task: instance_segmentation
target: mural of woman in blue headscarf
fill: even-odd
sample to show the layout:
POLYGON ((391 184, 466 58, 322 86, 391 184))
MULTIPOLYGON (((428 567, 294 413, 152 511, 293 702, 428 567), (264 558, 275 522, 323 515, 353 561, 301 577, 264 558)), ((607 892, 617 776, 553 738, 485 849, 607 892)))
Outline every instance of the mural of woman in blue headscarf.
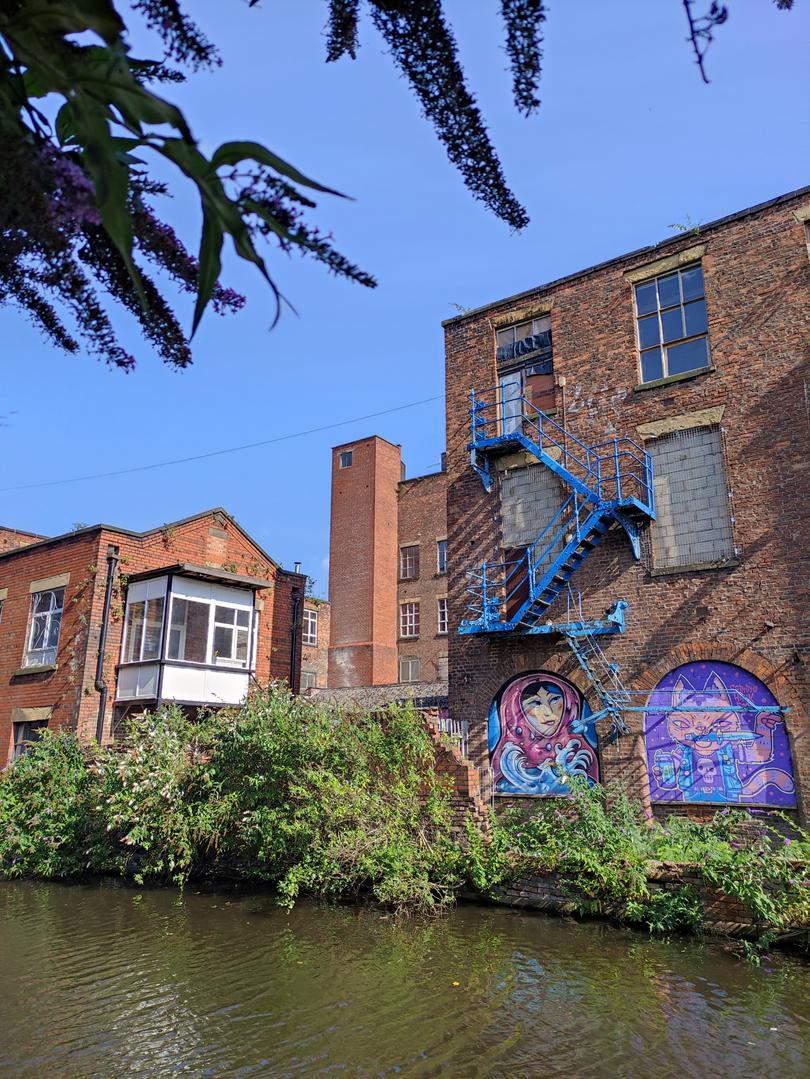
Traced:
POLYGON ((520 795, 557 796, 570 794, 569 780, 573 775, 585 779, 592 785, 599 780, 599 767, 596 752, 596 735, 590 709, 578 689, 566 680, 549 672, 541 671, 520 676, 507 683, 492 702, 488 720, 489 748, 496 793, 520 795))

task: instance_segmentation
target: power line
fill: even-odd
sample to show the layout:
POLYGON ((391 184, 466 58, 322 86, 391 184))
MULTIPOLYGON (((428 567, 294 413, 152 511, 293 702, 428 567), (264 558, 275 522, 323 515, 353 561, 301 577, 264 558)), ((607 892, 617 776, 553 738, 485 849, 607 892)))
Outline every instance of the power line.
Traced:
POLYGON ((0 492, 19 491, 58 486, 98 479, 120 476, 182 464, 247 450, 282 442, 326 431, 442 400, 445 395, 438 395, 368 414, 268 439, 181 458, 122 469, 82 476, 0 488, 0 492))

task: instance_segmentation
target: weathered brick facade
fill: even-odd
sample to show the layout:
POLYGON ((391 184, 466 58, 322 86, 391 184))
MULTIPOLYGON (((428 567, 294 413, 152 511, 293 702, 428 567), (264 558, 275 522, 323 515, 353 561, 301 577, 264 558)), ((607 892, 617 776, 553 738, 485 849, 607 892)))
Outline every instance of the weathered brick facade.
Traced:
MULTIPOLYGON (((589 447, 623 435, 642 443, 674 431, 709 429, 720 432, 733 540, 732 552, 712 568, 693 570, 668 566, 652 554, 654 523, 642 532, 642 560, 635 562, 626 536, 617 527, 577 571, 571 585, 582 592, 583 616, 597 619, 620 596, 629 602, 626 633, 601 639, 608 659, 619 664, 626 686, 651 690, 662 676, 683 663, 702 660, 733 663, 759 678, 785 708, 800 813, 806 818, 810 804, 810 557, 810 431, 807 412, 810 336, 810 267, 804 226, 810 215, 810 187, 700 228, 699 234, 674 238, 446 322, 447 457, 450 588, 450 715, 470 722, 470 756, 487 770, 487 715, 495 694, 512 675, 537 670, 562 672, 598 708, 590 686, 561 638, 513 634, 460 636, 455 630, 467 612, 466 573, 487 560, 500 561, 507 542, 502 529, 501 504, 516 494, 503 485, 510 468, 544 468, 520 457, 501 465, 490 494, 470 466, 469 391, 497 383, 495 330, 550 311, 558 422, 589 447), (683 264, 703 267, 711 360, 702 372, 640 385, 633 284, 683 264)), ((643 800, 649 791, 641 714, 626 714, 630 734, 599 750, 602 780, 618 780, 643 800)), ((712 490, 703 506, 694 505, 692 527, 710 530, 717 527, 717 491, 712 490)), ((557 621, 566 614, 562 595, 548 613, 557 621)), ((657 535, 656 546, 676 541, 657 535)), ((538 500, 549 485, 537 483, 538 500)))
POLYGON ((330 688, 393 684, 403 680, 428 682, 447 679, 447 633, 439 624, 439 601, 447 598, 446 570, 439 565, 439 541, 446 541, 446 475, 444 471, 404 480, 400 448, 375 435, 332 449, 332 498, 330 540, 330 582, 331 630, 328 684, 330 688), (418 634, 403 633, 402 604, 418 604, 418 634), (414 563, 403 572, 403 548, 410 549, 414 563))
POLYGON ((4 597, 0 627, 0 768, 8 761, 12 750, 14 720, 47 718, 48 726, 74 728, 85 741, 95 736, 99 710, 96 670, 106 585, 107 554, 110 547, 118 549, 119 563, 114 581, 103 672, 110 693, 104 718, 104 738, 110 736, 122 642, 123 620, 128 578, 141 572, 190 563, 228 576, 267 579, 267 587, 256 590, 258 618, 255 678, 261 685, 275 679, 288 681, 298 691, 301 656, 301 614, 305 577, 280 568, 225 511, 218 509, 142 533, 100 525, 34 543, 0 554, 0 596, 4 597), (31 615, 31 591, 36 581, 59 580, 64 588, 64 605, 55 663, 36 671, 24 665, 31 615))

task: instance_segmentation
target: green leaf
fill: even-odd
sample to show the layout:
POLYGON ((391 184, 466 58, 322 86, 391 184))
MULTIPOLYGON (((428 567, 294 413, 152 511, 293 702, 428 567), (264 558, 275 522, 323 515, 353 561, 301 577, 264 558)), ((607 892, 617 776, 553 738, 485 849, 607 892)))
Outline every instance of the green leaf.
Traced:
POLYGON ((340 197, 347 198, 342 193, 311 180, 270 150, 258 143, 251 141, 233 141, 221 145, 212 156, 211 163, 214 169, 229 165, 233 165, 244 160, 252 160, 272 168, 297 184, 340 197))

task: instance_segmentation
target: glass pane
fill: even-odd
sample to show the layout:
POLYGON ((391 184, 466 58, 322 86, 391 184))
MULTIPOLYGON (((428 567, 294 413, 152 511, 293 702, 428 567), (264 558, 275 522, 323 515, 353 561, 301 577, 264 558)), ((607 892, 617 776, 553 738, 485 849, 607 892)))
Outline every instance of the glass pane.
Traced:
POLYGON ((130 662, 139 660, 144 621, 144 601, 139 601, 129 605, 127 616, 128 627, 124 655, 124 662, 130 662))
POLYGON ((659 343, 659 329, 658 314, 651 317, 643 318, 638 320, 639 332, 639 343, 641 348, 646 348, 659 343))
POLYGON ((660 348, 654 348, 641 354, 642 376, 642 381, 646 382, 658 379, 663 377, 663 371, 661 353, 660 348))
POLYGON ((521 341, 532 335, 532 321, 527 321, 515 327, 515 341, 521 341))
POLYGON ((216 626, 214 632, 213 644, 214 662, 219 658, 231 659, 233 648, 233 636, 234 632, 232 628, 221 626, 216 626))
POLYGON ((697 300, 699 301, 688 304, 684 307, 685 323, 685 336, 691 336, 707 332, 707 321, 705 300, 697 300))
POLYGON ((681 281, 684 301, 700 298, 704 296, 704 285, 703 280, 702 267, 698 265, 687 270, 681 271, 681 281))
POLYGON ((496 336, 496 343, 498 348, 510 345, 514 342, 514 327, 509 327, 509 328, 498 330, 496 336))
POLYGON ((671 310, 661 312, 661 320, 664 342, 666 342, 678 340, 684 336, 683 325, 682 309, 678 307, 671 310))
POLYGON ((249 627, 250 621, 250 612, 247 610, 241 609, 237 611, 237 625, 241 627, 249 627))
POLYGON ((648 314, 657 310, 656 287, 655 282, 651 282, 636 286, 635 292, 636 298, 637 313, 640 315, 648 314))
POLYGON ((532 335, 549 332, 551 328, 551 320, 549 316, 532 320, 532 335))
POLYGON ((234 608, 217 605, 215 608, 215 621, 219 623, 224 623, 228 625, 233 625, 235 618, 235 610, 234 608))
POLYGON ((672 346, 667 351, 668 374, 672 375, 699 369, 708 366, 707 338, 702 338, 672 346))
POLYGON ((169 658, 203 663, 207 661, 207 645, 210 608, 208 604, 190 600, 175 598, 172 605, 170 648, 169 658))
POLYGON ((47 639, 47 647, 54 649, 58 644, 61 621, 61 612, 57 612, 50 616, 47 639))
POLYGON ((54 591, 45 591, 36 594, 34 602, 34 612, 37 613, 47 612, 55 608, 57 605, 55 601, 56 597, 54 591))
POLYGON ((164 605, 164 597, 149 599, 147 606, 145 632, 142 659, 153 659, 158 657, 160 653, 164 605))
POLYGON ((680 302, 679 277, 678 272, 659 278, 657 282, 660 307, 663 308, 672 306, 680 302))
POLYGON ((238 629, 236 633, 236 647, 235 658, 246 664, 248 653, 248 632, 244 629, 238 629))
POLYGON ((38 649, 45 646, 45 641, 48 619, 47 615, 38 615, 33 619, 32 626, 30 646, 31 649, 38 649))

